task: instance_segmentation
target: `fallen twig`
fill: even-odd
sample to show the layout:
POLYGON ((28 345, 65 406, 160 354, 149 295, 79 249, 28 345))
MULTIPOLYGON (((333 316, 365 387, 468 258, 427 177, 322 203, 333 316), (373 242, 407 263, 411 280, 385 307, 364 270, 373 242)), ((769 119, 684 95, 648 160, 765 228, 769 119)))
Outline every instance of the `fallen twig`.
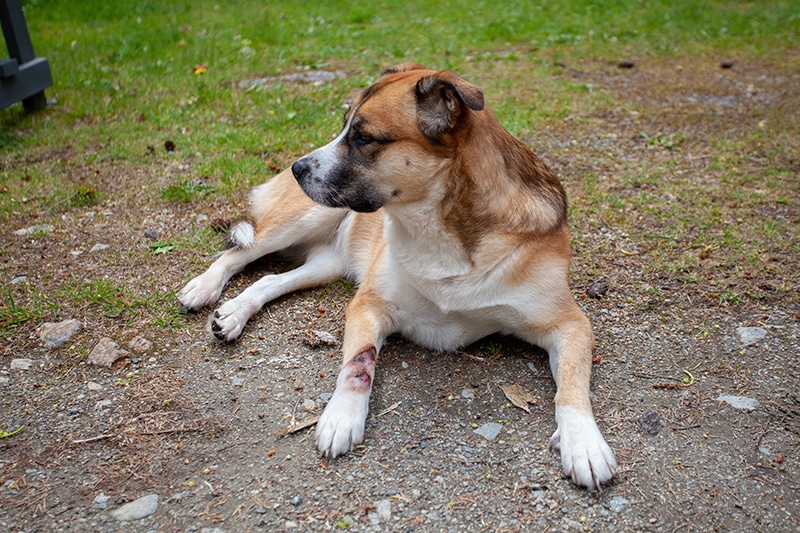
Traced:
POLYGON ((101 435, 85 439, 74 440, 73 439, 72 444, 80 444, 98 441, 104 439, 113 437, 113 434, 104 434, 102 435, 101 435))
POLYGON ((312 426, 318 422, 320 417, 316 416, 299 424, 295 425, 294 424, 287 428, 277 431, 276 435, 280 436, 284 436, 288 434, 294 433, 306 428, 312 426))

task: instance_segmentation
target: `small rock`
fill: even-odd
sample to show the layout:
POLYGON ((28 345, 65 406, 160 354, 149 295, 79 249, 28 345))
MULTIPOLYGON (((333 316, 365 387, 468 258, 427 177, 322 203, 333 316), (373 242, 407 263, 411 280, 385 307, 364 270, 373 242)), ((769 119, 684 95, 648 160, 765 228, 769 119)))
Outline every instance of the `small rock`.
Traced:
POLYGON ((90 249, 90 253, 95 252, 101 251, 110 248, 110 245, 107 244, 97 243, 90 249))
POLYGON ((764 328, 758 327, 738 327, 736 331, 743 345, 749 345, 759 341, 766 336, 767 332, 764 328))
POLYGON ((475 393, 473 389, 468 388, 464 388, 461 393, 461 397, 468 399, 474 399, 475 397, 475 393))
POLYGON ((635 67, 635 63, 632 61, 628 61, 622 60, 624 61, 620 61, 617 63, 617 67, 623 69, 631 69, 635 67))
POLYGON ((22 236, 36 234, 43 234, 51 232, 56 228, 51 224, 40 224, 20 229, 13 232, 15 235, 22 236))
POLYGON ((759 404, 758 400, 745 397, 726 394, 722 394, 717 399, 718 402, 725 402, 736 409, 747 410, 754 410, 759 404))
POLYGON ((638 425, 638 431, 643 434, 653 436, 658 434, 660 430, 660 419, 658 414, 654 411, 647 411, 639 418, 638 425))
POLYGON ((501 424, 494 422, 490 422, 480 426, 480 427, 474 430, 474 434, 475 433, 491 441, 495 439, 499 434, 502 428, 501 424))
POLYGON ((87 383, 87 389, 91 391, 99 391, 103 389, 103 386, 95 382, 91 381, 87 383))
POLYGON ((147 353, 152 349, 153 343, 147 339, 141 336, 137 336, 129 341, 128 346, 129 350, 139 355, 143 355, 147 353))
POLYGON ((262 515, 267 513, 267 511, 264 507, 258 506, 260 507, 256 507, 253 511, 254 513, 262 515))
POLYGON ((232 380, 232 385, 240 387, 244 385, 245 381, 245 379, 240 377, 237 377, 232 380))
POLYGON ((128 503, 110 512, 113 517, 120 521, 132 521, 147 517, 155 513, 157 509, 159 497, 157 494, 150 494, 128 503))
POLYGON ((296 507, 302 504, 303 500, 301 496, 299 495, 295 495, 291 500, 291 504, 296 507))
POLYGON ((202 214, 198 214, 196 217, 197 222, 200 223, 205 222, 209 219, 208 215, 202 214))
POLYGON ((325 392, 320 394, 319 397, 323 402, 327 402, 332 398, 333 394, 329 392, 325 392))
POLYGON ((15 277, 10 281, 11 286, 12 285, 16 285, 25 282, 29 278, 25 275, 20 275, 15 277))
POLYGON ((33 359, 21 358, 11 360, 10 369, 13 370, 21 370, 26 371, 30 369, 33 363, 33 359))
POLYGON ((118 345, 110 338, 104 337, 97 344, 88 356, 88 363, 96 366, 100 366, 109 368, 118 360, 129 355, 129 352, 120 349, 118 345))
POLYGON ((314 400, 310 399, 305 399, 302 404, 302 408, 307 411, 310 412, 316 410, 317 406, 316 402, 314 400))
POLYGON ((404 369, 408 369, 410 365, 405 361, 402 361, 401 363, 401 367, 404 369))
POLYGON ((178 493, 175 494, 170 498, 174 501, 178 501, 186 499, 194 496, 194 493, 190 491, 185 491, 178 493))
POLYGON ((41 325, 39 329, 39 336, 46 348, 54 348, 64 344, 81 328, 82 324, 78 320, 72 319, 68 319, 57 323, 46 322, 41 325))
POLYGON ((613 496, 608 502, 605 507, 611 511, 616 512, 620 512, 625 511, 630 508, 630 502, 625 498, 621 496, 613 496))
POLYGON ((107 507, 107 503, 111 496, 106 495, 102 492, 94 498, 94 503, 92 507, 96 509, 104 509, 107 507))
POLYGON ((378 517, 381 522, 387 522, 391 520, 392 513, 391 512, 391 501, 384 499, 375 502, 375 506, 378 517))
POLYGON ((298 526, 297 522, 296 522, 288 520, 284 522, 284 527, 287 529, 296 529, 298 526))
POLYGON ((594 281, 587 287, 586 292, 589 297, 596 299, 602 299, 607 293, 609 289, 608 282, 602 279, 599 279, 594 281))
POLYGON ((720 63, 720 67, 723 69, 729 69, 733 67, 735 63, 733 60, 725 60, 720 63))
POLYGON ((101 411, 106 408, 110 407, 113 403, 111 399, 107 399, 96 402, 94 408, 95 411, 101 411))

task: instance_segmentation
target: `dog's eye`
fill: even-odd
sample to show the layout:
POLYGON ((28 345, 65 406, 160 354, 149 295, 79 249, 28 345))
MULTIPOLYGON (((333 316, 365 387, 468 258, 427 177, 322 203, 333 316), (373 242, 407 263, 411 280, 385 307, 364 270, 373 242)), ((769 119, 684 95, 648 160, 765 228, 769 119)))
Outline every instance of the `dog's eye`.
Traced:
POLYGON ((374 138, 367 134, 359 131, 355 131, 353 135, 353 141, 356 145, 361 146, 366 146, 375 142, 374 138))

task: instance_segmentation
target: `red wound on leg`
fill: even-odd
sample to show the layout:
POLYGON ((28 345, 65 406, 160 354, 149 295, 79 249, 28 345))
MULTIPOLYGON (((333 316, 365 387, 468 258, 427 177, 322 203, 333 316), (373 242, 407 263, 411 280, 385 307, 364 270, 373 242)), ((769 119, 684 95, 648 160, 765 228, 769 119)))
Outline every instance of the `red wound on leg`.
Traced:
POLYGON ((344 385, 348 390, 359 392, 368 392, 374 375, 375 364, 377 357, 377 352, 376 348, 371 346, 359 353, 343 367, 342 372, 346 377, 344 385))

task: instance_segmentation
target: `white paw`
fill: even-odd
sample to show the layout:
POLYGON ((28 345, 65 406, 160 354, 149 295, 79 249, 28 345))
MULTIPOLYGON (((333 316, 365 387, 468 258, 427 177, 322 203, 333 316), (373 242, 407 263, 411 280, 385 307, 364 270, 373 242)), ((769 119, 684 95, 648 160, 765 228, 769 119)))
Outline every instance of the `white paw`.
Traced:
POLYGON ((216 339, 223 341, 232 341, 240 336, 247 322, 252 315, 247 305, 238 305, 235 299, 224 304, 211 315, 209 323, 209 329, 216 339))
POLYGON ((315 438, 318 449, 327 457, 334 458, 350 451, 364 439, 365 424, 368 412, 369 392, 341 391, 337 388, 316 425, 315 438))
POLYGON ((222 280, 207 271, 207 272, 193 279, 178 293, 178 297, 183 307, 187 309, 194 310, 210 305, 218 300, 222 292, 224 285, 222 280))
POLYGON ((574 408, 568 407, 556 407, 556 416, 557 428, 551 439, 551 447, 560 451, 562 466, 565 475, 571 478, 575 484, 592 489, 599 489, 602 484, 608 482, 613 476, 616 471, 617 466, 614 454, 601 434, 593 417, 574 408))

